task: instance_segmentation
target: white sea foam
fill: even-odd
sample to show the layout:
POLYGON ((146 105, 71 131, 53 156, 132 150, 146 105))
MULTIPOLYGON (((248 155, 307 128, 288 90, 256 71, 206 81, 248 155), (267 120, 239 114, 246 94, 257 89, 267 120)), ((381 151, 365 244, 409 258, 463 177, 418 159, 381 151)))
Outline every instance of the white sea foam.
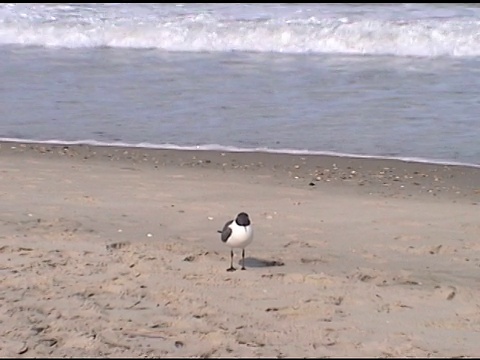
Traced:
POLYGON ((344 7, 340 4, 315 4, 311 5, 287 4, 188 4, 181 6, 173 4, 126 4, 0 4, 0 44, 72 48, 93 47, 107 47, 140 49, 144 48, 168 51, 207 51, 224 52, 235 51, 297 53, 331 53, 430 57, 446 56, 459 57, 471 57, 480 56, 480 9, 475 8, 420 4, 413 5, 399 4, 370 5, 366 4, 344 7))
POLYGON ((318 151, 295 149, 275 149, 264 147, 248 148, 244 148, 232 146, 224 146, 216 144, 210 144, 190 146, 182 146, 168 143, 162 144, 155 144, 144 142, 135 144, 131 144, 122 142, 103 142, 95 140, 86 140, 68 141, 52 139, 53 140, 40 140, 9 138, 0 138, 0 141, 5 142, 32 144, 71 145, 84 145, 114 147, 139 148, 150 149, 179 150, 219 151, 230 152, 258 152, 284 154, 299 155, 320 155, 346 157, 353 158, 374 159, 397 160, 410 162, 443 165, 462 166, 480 168, 480 164, 473 164, 471 163, 415 157, 378 156, 358 154, 345 153, 326 151, 318 151))

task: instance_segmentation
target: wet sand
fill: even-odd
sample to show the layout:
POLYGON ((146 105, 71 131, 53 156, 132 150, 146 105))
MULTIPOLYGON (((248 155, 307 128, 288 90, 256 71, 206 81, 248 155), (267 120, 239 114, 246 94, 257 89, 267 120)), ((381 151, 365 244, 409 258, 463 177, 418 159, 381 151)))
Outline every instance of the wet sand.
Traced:
MULTIPOLYGON (((473 357, 479 354, 480 243, 480 168, 437 165, 396 161, 324 156, 141 149, 111 147, 47 145, 2 142, 0 148, 1 244, 0 291, 0 357, 337 357, 348 356, 391 357, 473 357), (248 211, 255 227, 255 240, 246 250, 246 271, 227 272, 230 250, 221 242, 217 230, 240 211, 248 211)), ((241 258, 236 252, 235 263, 241 258)))

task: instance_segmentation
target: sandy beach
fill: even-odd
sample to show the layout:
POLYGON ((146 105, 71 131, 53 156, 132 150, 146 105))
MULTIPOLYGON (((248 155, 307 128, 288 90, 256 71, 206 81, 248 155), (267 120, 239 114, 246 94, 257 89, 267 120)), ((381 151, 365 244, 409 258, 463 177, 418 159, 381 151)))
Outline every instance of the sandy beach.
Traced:
MULTIPOLYGON (((447 357, 477 357, 480 352, 480 168, 343 157, 204 151, 184 151, 78 145, 70 146, 0 142, 0 261, 0 357, 447 357), (248 212, 253 222, 256 237, 246 250, 246 271, 227 272, 231 250, 221 242, 217 231, 240 211, 248 212)), ((237 251, 233 262, 237 265, 241 254, 237 251)))

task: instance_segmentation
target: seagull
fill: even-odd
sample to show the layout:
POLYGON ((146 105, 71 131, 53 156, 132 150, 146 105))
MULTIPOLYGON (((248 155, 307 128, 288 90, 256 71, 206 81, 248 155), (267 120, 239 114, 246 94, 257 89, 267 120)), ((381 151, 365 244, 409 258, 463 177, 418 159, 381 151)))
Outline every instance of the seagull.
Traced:
POLYGON ((233 257, 234 255, 233 248, 242 248, 242 265, 241 270, 245 270, 245 247, 251 243, 253 239, 253 228, 250 220, 248 214, 244 212, 240 212, 235 219, 226 222, 222 230, 217 230, 217 232, 221 234, 221 240, 227 245, 231 248, 230 254, 231 256, 230 268, 227 269, 227 271, 233 271, 237 270, 233 267, 233 257))

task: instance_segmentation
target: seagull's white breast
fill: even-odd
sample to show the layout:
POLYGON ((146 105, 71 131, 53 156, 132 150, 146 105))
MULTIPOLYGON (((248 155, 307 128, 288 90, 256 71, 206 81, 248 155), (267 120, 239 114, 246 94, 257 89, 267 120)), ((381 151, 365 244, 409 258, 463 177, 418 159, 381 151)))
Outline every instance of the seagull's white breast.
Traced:
POLYGON ((244 226, 239 226, 234 220, 229 226, 232 231, 231 235, 226 242, 227 245, 233 248, 244 248, 252 242, 253 238, 253 229, 252 225, 244 226))

